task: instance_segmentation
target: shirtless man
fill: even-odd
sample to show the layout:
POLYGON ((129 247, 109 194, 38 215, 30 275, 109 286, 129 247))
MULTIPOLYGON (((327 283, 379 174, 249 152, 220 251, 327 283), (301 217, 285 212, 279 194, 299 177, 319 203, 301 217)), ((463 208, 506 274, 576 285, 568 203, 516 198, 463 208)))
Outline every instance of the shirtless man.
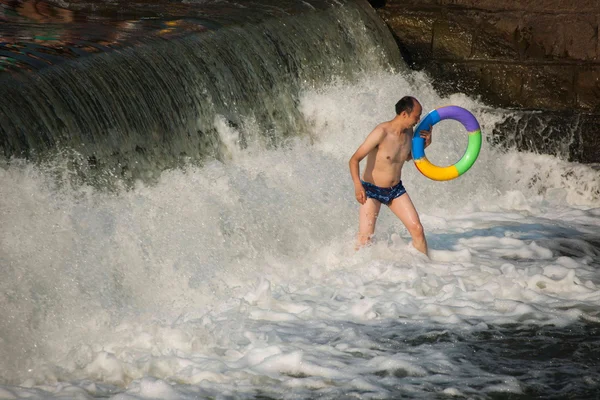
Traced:
MULTIPOLYGON (((399 100, 395 107, 397 115, 390 121, 378 125, 368 136, 352 156, 349 162, 350 171, 354 183, 356 200, 360 203, 358 243, 359 247, 369 243, 374 232, 377 217, 382 203, 387 205, 390 209, 403 223, 412 237, 413 245, 416 249, 427 255, 427 244, 419 216, 401 181, 401 173, 404 163, 412 159, 411 149, 413 129, 420 119, 422 111, 420 103, 414 97, 406 96, 399 100), (359 162, 367 156, 367 163, 362 182, 360 178, 359 162)), ((431 143, 431 126, 429 131, 421 131, 421 135, 425 140, 425 148, 431 143)))

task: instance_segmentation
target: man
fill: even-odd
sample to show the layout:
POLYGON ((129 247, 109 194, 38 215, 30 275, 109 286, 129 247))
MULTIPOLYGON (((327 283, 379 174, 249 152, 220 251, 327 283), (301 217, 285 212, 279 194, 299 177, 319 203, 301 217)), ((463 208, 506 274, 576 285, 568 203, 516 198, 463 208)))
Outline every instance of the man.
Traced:
MULTIPOLYGON (((349 161, 350 172, 354 183, 356 200, 360 203, 359 220, 358 247, 363 246, 369 243, 374 232, 377 217, 382 203, 387 205, 406 227, 412 238, 413 247, 427 255, 427 244, 419 216, 401 181, 401 174, 404 163, 412 159, 411 150, 413 128, 421 118, 422 108, 419 102, 413 97, 405 96, 396 103, 396 116, 391 120, 378 125, 368 136, 356 151, 349 161), (362 182, 360 178, 359 162, 367 156, 367 163, 362 182)), ((425 139, 425 148, 431 143, 431 126, 428 131, 421 131, 420 135, 425 139)))

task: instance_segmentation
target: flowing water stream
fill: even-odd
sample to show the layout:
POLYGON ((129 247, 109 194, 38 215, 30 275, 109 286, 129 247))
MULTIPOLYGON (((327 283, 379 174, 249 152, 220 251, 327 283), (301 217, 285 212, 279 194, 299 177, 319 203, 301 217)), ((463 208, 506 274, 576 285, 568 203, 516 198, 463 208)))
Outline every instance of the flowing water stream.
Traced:
MULTIPOLYGON (((406 93, 419 98, 425 111, 450 103, 467 108, 478 117, 484 137, 511 112, 491 108, 461 94, 440 98, 425 75, 392 68, 396 55, 380 42, 385 38, 366 9, 346 3, 335 27, 324 26, 318 14, 283 22, 265 45, 250 27, 222 31, 232 47, 205 48, 217 35, 189 38, 166 49, 186 59, 182 62, 150 49, 127 50, 47 70, 25 86, 1 88, 27 94, 1 124, 11 147, 37 157, 5 159, 0 175, 0 399, 264 399, 347 398, 594 399, 600 389, 600 174, 597 166, 565 162, 558 157, 494 148, 485 142, 480 157, 471 170, 456 180, 435 183, 421 175, 411 163, 405 166, 402 179, 421 216, 431 250, 429 260, 414 250, 402 224, 387 209, 382 209, 373 246, 354 251, 358 212, 347 164, 349 157, 375 125, 394 116, 393 104, 406 93), (318 28, 331 34, 316 46, 310 32, 318 28), (88 74, 88 85, 68 83, 79 74, 88 74), (127 81, 121 79, 130 66, 139 68, 127 81), (266 56, 275 42, 284 54, 266 56), (101 168, 88 165, 93 154, 101 168), (303 23, 309 32, 294 33, 303 23)), ((468 136, 457 122, 445 121, 434 127, 433 144, 426 150, 430 160, 441 165, 453 164, 463 153, 468 136)))

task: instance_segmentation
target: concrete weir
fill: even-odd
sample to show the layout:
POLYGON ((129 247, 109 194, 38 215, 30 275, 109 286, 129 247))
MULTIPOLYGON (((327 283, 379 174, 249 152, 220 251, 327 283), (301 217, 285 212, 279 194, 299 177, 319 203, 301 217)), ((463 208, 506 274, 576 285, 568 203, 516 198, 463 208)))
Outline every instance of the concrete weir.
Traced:
POLYGON ((388 29, 366 0, 255 1, 249 6, 237 1, 209 0, 196 3, 179 1, 99 2, 58 2, 27 0, 1 3, 0 78, 0 156, 33 160, 63 159, 74 153, 72 162, 87 181, 97 171, 110 170, 113 174, 130 179, 144 178, 168 168, 224 155, 217 129, 221 121, 240 132, 240 143, 246 143, 244 124, 255 124, 269 146, 277 146, 289 136, 306 134, 305 123, 297 106, 302 87, 325 84, 335 76, 350 80, 376 66, 383 68, 401 64, 400 54, 388 29))
MULTIPOLYGON (((250 6, 238 1, 208 0, 199 2, 156 0, 121 1, 1 0, 0 5, 0 156, 42 159, 59 147, 75 150, 90 168, 118 166, 126 176, 136 176, 152 166, 159 170, 184 160, 220 155, 214 127, 215 115, 223 116, 231 126, 240 126, 243 116, 256 119, 265 132, 303 132, 295 104, 301 82, 323 82, 333 75, 354 76, 372 62, 364 56, 377 46, 382 48, 381 64, 426 71, 442 94, 461 92, 478 97, 491 106, 511 109, 514 113, 489 136, 496 145, 552 154, 583 163, 600 163, 600 0, 540 0, 536 1, 448 0, 254 0, 250 6), (135 163, 140 172, 130 170, 135 163)), ((275 144, 283 138, 270 137, 275 144)))

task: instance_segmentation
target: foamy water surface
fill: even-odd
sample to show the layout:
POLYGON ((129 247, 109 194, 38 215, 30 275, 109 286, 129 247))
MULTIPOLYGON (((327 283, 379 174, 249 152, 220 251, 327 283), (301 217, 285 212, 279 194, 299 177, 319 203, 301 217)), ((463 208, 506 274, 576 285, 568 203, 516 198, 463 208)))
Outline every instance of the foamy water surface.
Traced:
MULTIPOLYGON (((158 183, 115 192, 59 183, 47 168, 16 162, 0 171, 0 261, 5 275, 0 284, 0 399, 63 399, 332 398, 565 398, 590 398, 600 390, 599 346, 600 342, 600 173, 592 166, 569 163, 552 156, 496 151, 485 144, 478 161, 467 174, 450 182, 434 182, 420 175, 411 163, 405 167, 402 178, 424 224, 431 251, 429 260, 413 249, 404 226, 386 209, 381 213, 373 246, 354 252, 358 208, 347 166, 348 158, 376 124, 393 117, 393 105, 404 93, 419 97, 426 111, 449 103, 466 107, 478 117, 484 137, 504 115, 462 95, 439 98, 422 75, 385 74, 352 84, 338 83, 304 93, 301 108, 312 129, 311 137, 295 138, 282 148, 267 150, 257 134, 247 149, 238 147, 239 132, 215 120, 228 150, 227 160, 162 173, 158 183)), ((453 164, 463 153, 467 139, 460 125, 447 121, 434 126, 434 142, 427 152, 429 159, 441 165, 453 164)))

